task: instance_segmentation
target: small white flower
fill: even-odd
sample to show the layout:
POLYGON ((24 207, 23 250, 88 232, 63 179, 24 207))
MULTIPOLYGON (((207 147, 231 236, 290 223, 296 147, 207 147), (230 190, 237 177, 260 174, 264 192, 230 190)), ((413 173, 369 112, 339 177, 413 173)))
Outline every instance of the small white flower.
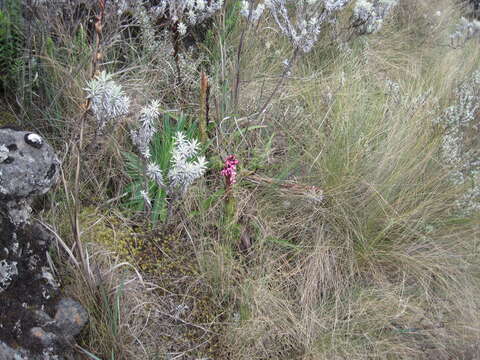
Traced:
POLYGON ((138 129, 131 131, 131 135, 132 141, 139 151, 142 156, 146 159, 150 159, 150 144, 151 140, 156 132, 155 122, 160 114, 160 109, 159 111, 160 104, 158 100, 153 100, 146 106, 141 110, 139 120, 140 125, 138 129))
POLYGON ((146 175, 151 179, 155 181, 159 187, 164 187, 163 174, 160 168, 157 164, 153 163, 149 163, 147 166, 146 175))
POLYGON ((186 34, 187 30, 187 26, 182 22, 181 21, 178 25, 178 31, 181 36, 184 36, 186 34))
POLYGON ((174 146, 172 153, 171 167, 168 174, 169 182, 169 191, 175 193, 182 195, 194 181, 205 173, 207 164, 205 157, 201 156, 200 155, 196 161, 192 161, 189 159, 196 157, 199 145, 196 139, 188 140, 182 132, 177 132, 174 141, 174 146))
POLYGON ((151 200, 148 194, 145 190, 141 190, 140 193, 146 205, 150 207, 151 205, 151 200))

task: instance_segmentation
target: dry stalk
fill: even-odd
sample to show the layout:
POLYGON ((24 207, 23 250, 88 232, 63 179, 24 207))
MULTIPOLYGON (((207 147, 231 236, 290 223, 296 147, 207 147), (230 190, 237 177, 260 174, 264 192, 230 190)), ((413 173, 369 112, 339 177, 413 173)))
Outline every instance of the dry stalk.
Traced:
POLYGON ((207 129, 208 123, 209 109, 208 105, 209 89, 208 76, 202 71, 200 81, 200 103, 199 122, 200 142, 205 146, 208 141, 208 134, 207 129))
POLYGON ((311 185, 299 184, 295 182, 286 181, 282 181, 275 179, 267 177, 263 177, 255 174, 244 177, 243 179, 255 184, 264 185, 274 185, 279 187, 281 191, 287 194, 301 196, 311 198, 313 197, 321 200, 324 196, 323 190, 317 186, 311 185))

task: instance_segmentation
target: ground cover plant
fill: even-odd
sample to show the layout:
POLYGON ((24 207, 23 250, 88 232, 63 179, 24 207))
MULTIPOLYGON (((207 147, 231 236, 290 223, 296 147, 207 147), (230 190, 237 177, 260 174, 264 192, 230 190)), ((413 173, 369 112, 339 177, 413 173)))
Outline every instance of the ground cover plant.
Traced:
POLYGON ((475 1, 433 0, 375 0, 83 1, 9 1, 0 11, 0 32, 19 40, 0 43, 0 61, 7 66, 1 73, 0 122, 35 130, 53 144, 62 161, 62 181, 55 190, 36 205, 36 216, 51 227, 59 245, 50 252, 65 290, 85 306, 91 319, 77 346, 79 359, 474 359, 480 357, 479 172, 477 131, 480 118, 479 35, 475 1))

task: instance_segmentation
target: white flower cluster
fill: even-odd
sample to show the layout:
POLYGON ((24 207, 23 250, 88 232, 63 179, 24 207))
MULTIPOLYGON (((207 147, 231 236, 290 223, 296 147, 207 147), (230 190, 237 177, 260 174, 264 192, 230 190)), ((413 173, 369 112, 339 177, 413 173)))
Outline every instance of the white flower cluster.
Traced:
POLYGON ((459 24, 458 24, 454 33, 450 35, 450 38, 453 46, 458 46, 472 38, 476 37, 480 37, 480 21, 474 19, 474 20, 470 21, 464 17, 462 17, 459 24))
POLYGON ((450 169, 450 177, 453 184, 465 187, 466 189, 462 197, 457 203, 458 208, 465 214, 470 214, 480 210, 480 150, 478 147, 479 127, 480 93, 480 70, 474 73, 470 79, 457 89, 456 94, 456 100, 453 105, 446 109, 442 117, 435 121, 444 128, 444 133, 442 141, 442 157, 444 162, 450 169))
POLYGON ((364 34, 369 34, 374 33, 380 30, 386 17, 397 4, 399 0, 357 0, 353 12, 353 17, 359 31, 364 34))
POLYGON ((193 25, 201 23, 212 16, 223 7, 224 0, 160 0, 159 4, 154 7, 153 9, 158 16, 167 16, 172 23, 177 24, 177 29, 182 36, 186 33, 188 25, 193 25))
MULTIPOLYGON (((141 27, 144 45, 149 49, 154 49, 156 44, 154 25, 158 19, 164 17, 177 26, 177 30, 181 35, 185 35, 189 25, 193 25, 201 23, 212 16, 223 6, 224 0, 159 0, 155 1, 145 0, 117 0, 115 1, 107 1, 106 8, 107 13, 114 13, 121 15, 128 11, 131 12, 141 27)), ((99 0, 84 0, 92 6, 99 0)), ((35 3, 42 4, 46 4, 47 0, 35 0, 35 3)), ((47 1, 52 2, 52 0, 47 1)))
POLYGON ((153 163, 149 163, 147 167, 146 174, 149 178, 153 180, 160 188, 165 188, 165 185, 163 179, 163 174, 160 168, 157 164, 153 163))
MULTIPOLYGON (((164 182, 164 175, 159 165, 151 160, 150 147, 151 140, 157 131, 155 122, 160 114, 158 101, 153 101, 142 109, 139 119, 139 128, 131 131, 131 135, 132 141, 139 151, 143 160, 146 165, 145 171, 145 175, 156 183, 158 187, 167 191, 171 196, 175 197, 183 195, 191 184, 205 173, 207 163, 205 157, 201 156, 197 156, 199 148, 199 144, 196 139, 188 140, 182 132, 177 132, 175 136, 171 157, 171 161, 170 168, 167 175, 168 183, 164 182)), ((150 199, 147 190, 144 188, 141 194, 146 203, 150 205, 150 199)))
POLYGON ((142 109, 140 115, 139 120, 139 128, 131 131, 131 135, 132 141, 137 148, 144 159, 148 159, 151 157, 150 150, 150 143, 152 138, 156 131, 155 122, 160 114, 159 110, 160 104, 158 101, 154 100, 142 109))
POLYGON ((121 86, 112 80, 112 76, 104 71, 87 83, 87 88, 83 89, 87 92, 87 99, 90 99, 91 103, 91 108, 97 120, 99 130, 101 131, 108 122, 128 113, 130 103, 130 99, 125 94, 121 86))
POLYGON ((151 200, 147 191, 143 190, 140 191, 140 195, 141 195, 144 202, 146 204, 149 206, 151 206, 151 200))
POLYGON ((241 4, 241 7, 240 14, 246 18, 251 22, 257 22, 263 13, 264 12, 265 6, 263 3, 259 3, 255 8, 252 0, 243 0, 241 4))
MULTIPOLYGON (((172 152, 171 166, 167 176, 168 180, 168 185, 164 181, 164 174, 158 165, 152 162, 147 165, 146 175, 155 182, 161 188, 165 189, 171 196, 179 196, 183 195, 191 184, 205 173, 207 163, 205 157, 199 156, 196 161, 191 159, 197 157, 199 146, 198 142, 194 139, 189 141, 182 132, 177 132, 174 141, 172 152)), ((144 194, 141 195, 145 198, 144 194)))
POLYGON ((182 132, 177 132, 174 142, 174 147, 172 153, 171 167, 168 174, 169 184, 169 191, 179 194, 184 194, 187 189, 194 181, 205 173, 207 163, 205 157, 199 156, 196 161, 191 161, 191 159, 197 156, 199 145, 195 139, 191 140, 187 140, 185 136, 182 132))
POLYGON ((295 48, 307 53, 311 50, 318 39, 321 29, 324 23, 334 21, 334 14, 345 7, 351 0, 265 0, 264 4, 271 12, 275 21, 284 35, 287 36, 295 48), (295 14, 292 14, 288 9, 295 9, 295 14))
MULTIPOLYGON (((139 24, 141 29, 141 37, 142 45, 145 50, 152 52, 161 51, 162 49, 161 44, 157 40, 155 32, 155 12, 153 11, 148 12, 141 2, 136 1, 131 7, 132 13, 136 20, 139 24)), ((120 13, 124 13, 128 8, 121 10, 120 13)))

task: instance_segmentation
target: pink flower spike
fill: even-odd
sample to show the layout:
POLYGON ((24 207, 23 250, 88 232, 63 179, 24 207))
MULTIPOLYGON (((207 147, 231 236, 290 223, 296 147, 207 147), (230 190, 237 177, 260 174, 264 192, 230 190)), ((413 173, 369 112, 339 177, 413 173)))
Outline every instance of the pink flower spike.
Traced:
POLYGON ((236 159, 235 155, 229 155, 225 161, 223 170, 221 171, 221 175, 225 177, 227 188, 231 187, 232 185, 236 183, 236 176, 237 174, 236 169, 236 165, 240 162, 236 159))

